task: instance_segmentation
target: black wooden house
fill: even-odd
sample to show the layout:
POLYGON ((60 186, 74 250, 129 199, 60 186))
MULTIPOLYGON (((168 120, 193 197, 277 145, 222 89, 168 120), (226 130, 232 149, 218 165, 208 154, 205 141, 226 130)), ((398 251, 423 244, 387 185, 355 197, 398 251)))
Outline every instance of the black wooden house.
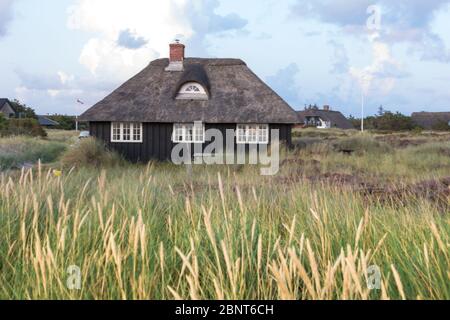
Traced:
POLYGON ((104 99, 85 112, 79 120, 89 122, 91 135, 104 141, 108 146, 122 154, 129 160, 145 162, 154 159, 169 160, 174 146, 179 143, 208 145, 209 141, 205 141, 205 130, 213 128, 221 130, 224 134, 229 129, 235 132, 235 144, 269 144, 271 139, 270 133, 272 129, 279 129, 280 141, 291 145, 291 131, 293 124, 298 122, 297 114, 286 102, 252 72, 241 59, 216 59, 184 58, 184 44, 176 43, 170 45, 170 59, 159 59, 152 62, 143 70, 104 99))

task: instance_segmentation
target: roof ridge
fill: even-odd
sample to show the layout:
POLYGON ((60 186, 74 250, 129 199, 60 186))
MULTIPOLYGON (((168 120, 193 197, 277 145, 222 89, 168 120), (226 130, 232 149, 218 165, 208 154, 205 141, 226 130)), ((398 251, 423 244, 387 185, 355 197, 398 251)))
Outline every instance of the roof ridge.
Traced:
MULTIPOLYGON (((194 63, 203 64, 209 66, 232 66, 239 65, 248 66, 242 59, 234 58, 207 58, 191 57, 187 57, 184 61, 188 64, 196 64, 194 63)), ((166 66, 169 62, 169 58, 159 58, 151 61, 149 65, 154 66, 166 66)))

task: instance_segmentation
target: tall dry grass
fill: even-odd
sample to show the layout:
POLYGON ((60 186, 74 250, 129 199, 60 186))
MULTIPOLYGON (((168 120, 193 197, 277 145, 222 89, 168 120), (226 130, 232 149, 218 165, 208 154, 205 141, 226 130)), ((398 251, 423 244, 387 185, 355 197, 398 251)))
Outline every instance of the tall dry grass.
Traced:
POLYGON ((413 199, 406 205, 370 202, 345 187, 307 184, 281 185, 268 178, 258 177, 254 168, 245 168, 236 173, 230 168, 195 167, 192 177, 181 168, 168 165, 150 165, 146 167, 133 166, 105 171, 89 169, 67 171, 57 178, 51 171, 45 172, 40 168, 11 175, 2 175, 0 182, 0 298, 5 299, 450 299, 450 222, 448 213, 426 200, 413 199), (67 287, 68 269, 73 264, 81 269, 81 290, 71 290, 67 287), (381 285, 379 290, 370 290, 366 284, 374 264, 381 270, 381 285))

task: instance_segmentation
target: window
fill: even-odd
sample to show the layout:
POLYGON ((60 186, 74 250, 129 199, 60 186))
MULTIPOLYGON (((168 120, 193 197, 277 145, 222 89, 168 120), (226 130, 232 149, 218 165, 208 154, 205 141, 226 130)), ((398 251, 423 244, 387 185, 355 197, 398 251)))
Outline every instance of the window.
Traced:
POLYGON ((194 93, 196 92, 198 93, 202 91, 200 89, 199 86, 195 85, 189 85, 185 90, 185 92, 190 92, 194 93))
POLYGON ((199 123, 194 124, 175 124, 174 127, 173 139, 172 139, 174 143, 205 143, 205 128, 203 124, 199 123))
POLYGON ((177 96, 176 99, 183 100, 207 100, 208 96, 206 91, 203 87, 203 86, 198 83, 194 82, 190 82, 185 84, 184 84, 179 91, 177 96))
POLYGON ((143 134, 143 130, 142 123, 120 123, 116 122, 112 123, 111 130, 111 142, 139 143, 143 142, 142 136, 143 134))
POLYGON ((269 125, 237 125, 237 144, 269 144, 269 125))

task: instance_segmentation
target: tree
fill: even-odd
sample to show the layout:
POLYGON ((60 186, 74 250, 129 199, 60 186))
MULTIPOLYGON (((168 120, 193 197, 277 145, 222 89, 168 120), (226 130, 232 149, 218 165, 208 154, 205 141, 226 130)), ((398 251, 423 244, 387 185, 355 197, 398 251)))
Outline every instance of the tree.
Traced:
POLYGON ((389 131, 402 131, 411 130, 415 127, 412 120, 411 117, 406 116, 398 112, 394 113, 389 111, 383 111, 383 114, 374 118, 373 123, 374 129, 378 130, 389 131))
POLYGON ((19 118, 26 118, 33 119, 37 119, 34 109, 33 109, 29 107, 25 104, 16 99, 14 99, 11 103, 14 109, 15 109, 19 116, 19 118))
POLYGON ((56 115, 48 116, 48 118, 55 121, 59 123, 59 125, 55 128, 59 129, 64 130, 75 130, 76 124, 76 119, 74 116, 70 116, 62 115, 54 114, 56 115))
POLYGON ((352 115, 351 114, 348 118, 349 121, 351 122, 355 129, 360 129, 361 125, 361 119, 356 118, 352 115))
MULTIPOLYGON (((76 128, 76 120, 77 122, 76 116, 72 116, 55 114, 54 115, 48 116, 48 118, 59 123, 59 125, 54 129, 69 130, 75 130, 76 128)), ((82 122, 78 122, 78 129, 81 130, 86 130, 87 128, 87 123, 82 122)))
MULTIPOLYGON (((377 115, 369 116, 364 119, 365 127, 368 130, 394 131, 403 131, 412 130, 416 127, 413 122, 411 117, 402 114, 398 112, 394 113, 390 111, 385 110, 383 106, 380 106, 377 115)), ((355 119, 353 116, 348 119, 351 121, 355 128, 360 128, 361 119, 355 119)))

